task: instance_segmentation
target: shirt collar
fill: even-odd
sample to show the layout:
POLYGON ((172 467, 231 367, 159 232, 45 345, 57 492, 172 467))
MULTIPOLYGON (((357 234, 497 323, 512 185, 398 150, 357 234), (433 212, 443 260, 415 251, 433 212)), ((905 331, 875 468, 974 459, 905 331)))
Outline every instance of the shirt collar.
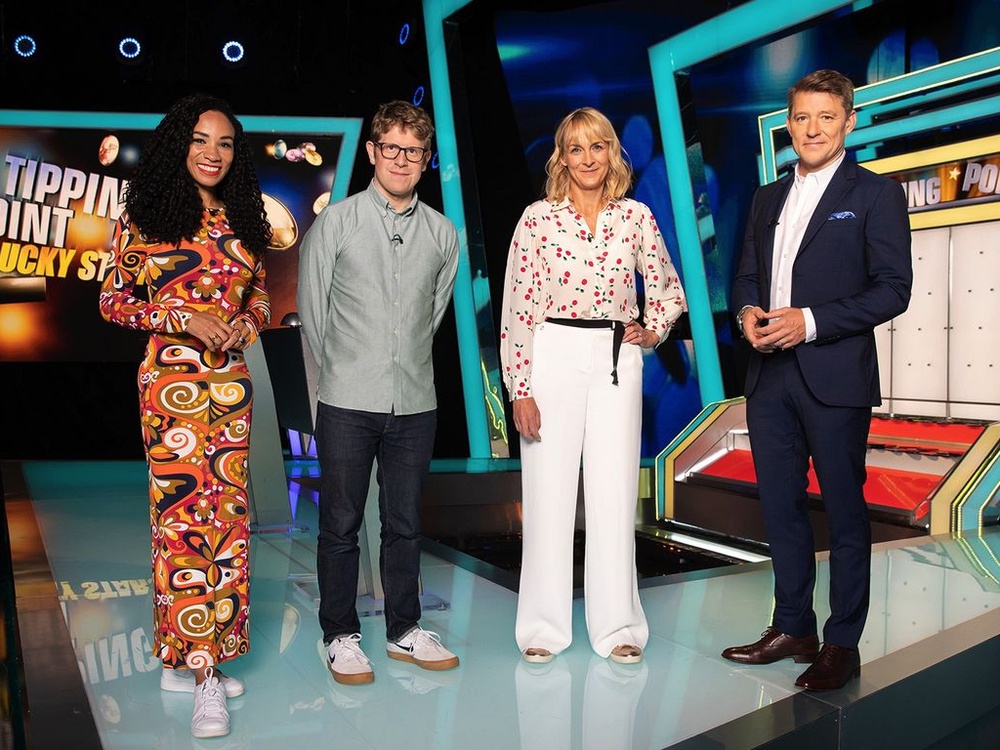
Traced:
POLYGON ((367 188, 368 194, 383 217, 393 213, 403 216, 411 214, 416 208, 418 201, 418 197, 415 191, 409 205, 401 211, 397 211, 392 205, 387 198, 380 193, 376 187, 374 177, 367 188))
POLYGON ((812 179, 821 187, 825 188, 830 182, 834 174, 841 164, 846 156, 846 150, 842 150, 839 156, 828 166, 804 176, 800 175, 796 166, 794 171, 795 177, 795 183, 797 187, 801 187, 807 179, 812 179))
MULTIPOLYGON (((550 202, 551 210, 554 211, 573 209, 568 195, 556 202, 550 202)), ((610 199, 601 212, 618 208, 620 204, 620 200, 610 199)))

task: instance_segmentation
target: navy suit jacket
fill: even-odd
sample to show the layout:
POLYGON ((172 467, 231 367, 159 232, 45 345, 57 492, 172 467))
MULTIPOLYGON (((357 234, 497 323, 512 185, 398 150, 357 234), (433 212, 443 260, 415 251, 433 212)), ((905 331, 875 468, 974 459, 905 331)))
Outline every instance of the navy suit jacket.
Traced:
MULTIPOLYGON (((801 344, 792 349, 811 393, 822 403, 832 406, 873 407, 881 403, 874 328, 907 310, 912 282, 911 243, 905 192, 897 181, 871 172, 845 157, 821 198, 807 228, 793 264, 791 307, 812 309, 817 335, 813 342, 801 344)), ((735 313, 747 305, 769 308, 775 228, 795 175, 791 175, 757 189, 750 209, 738 271, 733 284, 731 308, 735 313)), ((751 349, 745 392, 751 396, 759 376, 763 354, 751 349)))

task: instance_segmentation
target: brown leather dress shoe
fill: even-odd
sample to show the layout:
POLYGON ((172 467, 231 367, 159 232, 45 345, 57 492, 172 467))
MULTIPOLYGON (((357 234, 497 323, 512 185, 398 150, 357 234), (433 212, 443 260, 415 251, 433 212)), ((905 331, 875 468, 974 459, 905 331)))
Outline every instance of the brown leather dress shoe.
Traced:
POLYGON ((833 690, 842 688, 849 680, 860 676, 860 655, 858 650, 832 645, 824 645, 812 665, 796 680, 795 686, 814 691, 833 690))
POLYGON ((797 637, 784 634, 772 627, 768 627, 757 642, 747 645, 726 648, 721 654, 723 658, 743 664, 759 665, 772 663, 791 656, 796 663, 808 663, 815 659, 819 650, 819 641, 816 635, 797 637))

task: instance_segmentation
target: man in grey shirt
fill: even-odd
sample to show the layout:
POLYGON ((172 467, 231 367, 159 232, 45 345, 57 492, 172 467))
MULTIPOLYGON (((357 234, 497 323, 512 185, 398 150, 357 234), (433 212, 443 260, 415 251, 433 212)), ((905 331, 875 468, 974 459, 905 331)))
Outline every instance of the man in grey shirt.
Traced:
POLYGON ((385 602, 387 656, 433 670, 454 669, 460 660, 442 645, 438 635, 419 627, 420 499, 433 451, 436 422, 436 398, 433 375, 432 340, 451 300, 460 249, 453 222, 418 200, 415 189, 430 160, 433 125, 426 111, 400 100, 382 105, 373 118, 367 151, 375 176, 366 190, 324 208, 304 237, 300 251, 297 303, 304 333, 319 365, 316 441, 321 471, 320 510, 317 568, 320 597, 319 617, 333 678, 341 684, 363 684, 373 681, 372 666, 360 647, 360 623, 356 605, 360 553, 358 543, 373 461, 378 458, 379 510, 382 529, 380 559, 385 602))

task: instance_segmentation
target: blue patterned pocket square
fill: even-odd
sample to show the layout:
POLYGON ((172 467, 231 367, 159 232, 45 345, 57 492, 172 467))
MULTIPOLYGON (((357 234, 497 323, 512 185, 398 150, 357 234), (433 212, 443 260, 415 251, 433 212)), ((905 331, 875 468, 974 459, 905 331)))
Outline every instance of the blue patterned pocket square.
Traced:
POLYGON ((835 212, 830 214, 828 221, 836 220, 851 219, 857 219, 856 215, 851 211, 843 211, 841 212, 835 212))

